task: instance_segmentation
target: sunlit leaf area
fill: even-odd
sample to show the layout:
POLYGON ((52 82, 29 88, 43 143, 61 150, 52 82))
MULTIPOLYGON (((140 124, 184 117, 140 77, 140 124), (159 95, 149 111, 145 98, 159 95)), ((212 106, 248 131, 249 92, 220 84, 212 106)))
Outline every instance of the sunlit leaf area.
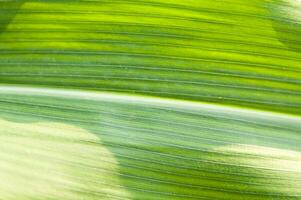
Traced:
POLYGON ((301 0, 61 0, 0 0, 0 200, 301 200, 301 0))

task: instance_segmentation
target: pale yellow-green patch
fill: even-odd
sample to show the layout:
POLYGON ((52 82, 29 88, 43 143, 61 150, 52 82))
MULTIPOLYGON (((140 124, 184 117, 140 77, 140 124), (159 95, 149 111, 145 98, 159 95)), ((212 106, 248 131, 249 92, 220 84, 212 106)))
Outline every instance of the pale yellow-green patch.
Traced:
POLYGON ((295 194, 299 197, 300 193, 299 189, 301 186, 301 153, 295 151, 276 148, 267 147, 254 145, 230 145, 214 149, 218 152, 228 155, 227 157, 224 156, 219 159, 214 160, 217 162, 224 163, 227 165, 234 167, 238 167, 237 173, 239 173, 241 169, 245 169, 244 173, 249 170, 249 176, 251 177, 255 175, 258 176, 262 176, 259 178, 270 183, 266 185, 264 191, 277 192, 281 193, 285 195, 295 194), (276 189, 268 186, 272 185, 282 185, 286 187, 277 188, 277 191, 273 191, 276 189))
POLYGON ((0 119, 0 195, 2 199, 10 200, 49 199, 64 199, 68 200, 85 199, 112 199, 112 196, 117 196, 123 199, 129 199, 129 195, 121 185, 118 176, 118 163, 110 151, 104 147, 96 136, 83 129, 73 126, 60 123, 48 123, 44 122, 34 123, 20 123, 12 122, 0 119))

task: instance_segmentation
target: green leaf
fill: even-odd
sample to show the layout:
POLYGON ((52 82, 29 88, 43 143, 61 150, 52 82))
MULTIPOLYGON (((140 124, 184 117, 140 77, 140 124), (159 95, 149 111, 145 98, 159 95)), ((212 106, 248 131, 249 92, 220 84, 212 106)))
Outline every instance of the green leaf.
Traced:
POLYGON ((219 0, 215 1, 203 0, 76 0, 62 1, 48 0, 0 1, 0 199, 10 200, 139 199, 176 199, 245 199, 301 199, 301 51, 301 20, 299 0, 219 0))

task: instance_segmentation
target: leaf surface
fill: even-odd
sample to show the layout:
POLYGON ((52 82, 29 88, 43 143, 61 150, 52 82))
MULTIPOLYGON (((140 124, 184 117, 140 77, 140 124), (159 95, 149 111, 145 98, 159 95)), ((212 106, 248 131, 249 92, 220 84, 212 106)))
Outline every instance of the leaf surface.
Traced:
POLYGON ((301 199, 301 116, 301 40, 301 28, 300 1, 256 0, 252 1, 232 0, 133 0, 57 1, 53 0, 0 1, 0 193, 0 197, 8 200, 97 199, 232 199, 301 199))

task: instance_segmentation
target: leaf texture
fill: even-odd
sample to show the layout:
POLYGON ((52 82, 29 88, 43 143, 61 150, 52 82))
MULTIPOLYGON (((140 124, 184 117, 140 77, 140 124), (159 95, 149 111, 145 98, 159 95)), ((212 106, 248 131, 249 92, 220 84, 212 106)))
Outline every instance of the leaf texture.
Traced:
POLYGON ((4 23, 10 22, 0 36, 1 83, 10 84, 42 85, 46 86, 135 93, 192 100, 261 108, 296 114, 300 113, 300 83, 301 57, 298 48, 290 48, 291 45, 300 45, 300 18, 288 16, 295 10, 292 6, 301 4, 296 0, 294 4, 272 1, 262 1, 220 0, 216 1, 198 0, 172 0, 168 1, 154 0, 145 1, 139 0, 111 1, 102 0, 100 1, 4 1, 1 12, 4 23))
POLYGON ((301 199, 301 47, 301 28, 300 1, 296 0, 216 0, 70 0, 66 1, 46 0, 32 0, 14 1, 0 0, 0 199, 11 200, 76 200, 109 199, 138 200, 167 200, 205 199, 230 200, 301 199))

